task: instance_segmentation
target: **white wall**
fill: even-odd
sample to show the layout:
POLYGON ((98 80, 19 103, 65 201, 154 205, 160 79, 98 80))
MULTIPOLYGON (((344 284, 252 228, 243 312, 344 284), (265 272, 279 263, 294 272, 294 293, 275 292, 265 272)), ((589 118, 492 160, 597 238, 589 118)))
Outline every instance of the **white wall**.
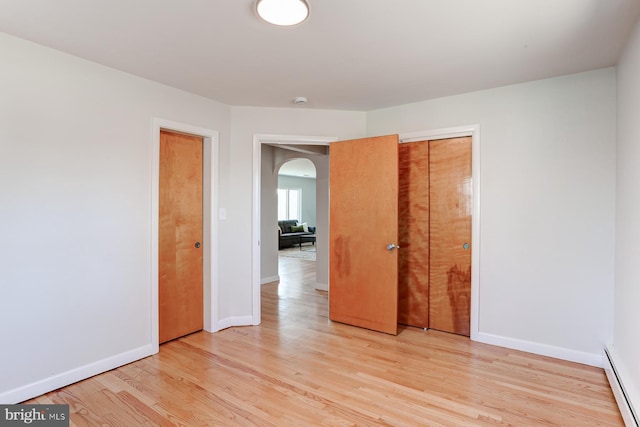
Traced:
POLYGON ((640 271, 638 264, 640 256, 640 158, 640 21, 630 38, 617 68, 618 86, 618 133, 617 156, 616 229, 616 270, 614 335, 613 348, 617 367, 621 369, 623 381, 631 398, 636 411, 640 411, 640 271))
POLYGON ((275 153, 278 149, 268 145, 263 144, 261 150, 262 150, 261 165, 261 207, 260 211, 261 225, 261 241, 260 250, 261 276, 260 280, 262 285, 263 284, 279 280, 278 255, 277 198, 278 174, 274 171, 275 159, 275 153))
POLYGON ((611 68, 373 111, 367 114, 367 134, 371 136, 479 124, 481 129, 480 304, 479 320, 480 338, 485 341, 594 364, 601 364, 602 349, 612 338, 613 326, 615 142, 616 132, 615 70, 611 68))
POLYGON ((4 345, 0 357, 0 403, 19 401, 151 353, 150 301, 152 121, 154 117, 220 131, 219 204, 228 216, 219 226, 218 313, 220 326, 251 323, 253 317, 251 271, 252 248, 251 229, 253 134, 262 132, 307 135, 332 135, 347 138, 365 134, 365 113, 290 109, 234 108, 45 48, 7 35, 0 35, 0 149, 0 215, 0 264, 3 307, 0 311, 0 335, 12 345, 4 345))
MULTIPOLYGON (((3 341, 0 357, 0 403, 26 399, 32 395, 148 354, 151 342, 150 310, 151 200, 151 118, 157 117, 220 131, 221 152, 228 153, 230 110, 228 106, 129 75, 9 36, 0 34, 0 219, 0 335, 3 341)), ((228 168, 220 171, 221 182, 228 186, 228 168)))
POLYGON ((316 156, 312 158, 316 169, 316 253, 316 281, 315 288, 319 290, 329 291, 329 230, 329 204, 329 155, 323 156, 316 156))

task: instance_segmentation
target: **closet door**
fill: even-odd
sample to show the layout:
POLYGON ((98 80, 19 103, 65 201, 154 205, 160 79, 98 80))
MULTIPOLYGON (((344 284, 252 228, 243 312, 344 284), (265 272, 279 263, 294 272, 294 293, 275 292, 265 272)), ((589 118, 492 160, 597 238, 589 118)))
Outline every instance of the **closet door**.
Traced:
POLYGON ((398 278, 397 268, 398 258, 397 242, 398 229, 398 135, 334 142, 330 147, 330 273, 329 314, 331 320, 392 334, 397 334, 398 278))
POLYGON ((399 292, 398 307, 398 323, 416 327, 429 328, 429 174, 429 145, 428 140, 399 144, 399 219, 398 228, 400 247, 398 265, 399 292))
POLYGON ((429 299, 429 327, 435 329, 468 336, 470 329, 471 250, 472 181, 471 172, 471 137, 464 137, 429 141, 430 248, 429 299))

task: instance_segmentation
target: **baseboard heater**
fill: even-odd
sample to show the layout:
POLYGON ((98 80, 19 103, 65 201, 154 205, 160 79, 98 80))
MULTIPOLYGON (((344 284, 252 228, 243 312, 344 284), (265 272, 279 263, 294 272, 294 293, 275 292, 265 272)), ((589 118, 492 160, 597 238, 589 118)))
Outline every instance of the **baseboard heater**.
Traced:
POLYGON ((613 359, 608 349, 606 347, 604 351, 606 357, 605 370, 607 376, 623 418, 627 427, 640 427, 640 423, 638 415, 634 409, 629 396, 623 384, 613 359))

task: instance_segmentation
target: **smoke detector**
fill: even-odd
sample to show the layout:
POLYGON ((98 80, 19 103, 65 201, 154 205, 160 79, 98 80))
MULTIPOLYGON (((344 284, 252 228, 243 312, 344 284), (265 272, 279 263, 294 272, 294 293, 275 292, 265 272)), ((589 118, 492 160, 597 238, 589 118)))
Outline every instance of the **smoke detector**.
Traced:
POLYGON ((307 103, 307 98, 302 96, 297 96, 299 97, 295 97, 294 100, 293 100, 296 105, 303 105, 307 103))

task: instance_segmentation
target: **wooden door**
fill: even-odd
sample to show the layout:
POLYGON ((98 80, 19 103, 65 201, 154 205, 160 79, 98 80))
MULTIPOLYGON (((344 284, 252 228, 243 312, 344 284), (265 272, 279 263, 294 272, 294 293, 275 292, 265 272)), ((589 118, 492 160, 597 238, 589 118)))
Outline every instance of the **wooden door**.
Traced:
POLYGON ((400 250, 398 254, 399 297, 398 304, 398 323, 423 328, 429 328, 429 172, 429 145, 427 140, 417 142, 399 144, 399 219, 398 226, 400 250))
POLYGON ((397 273, 398 249, 387 250, 389 244, 397 244, 398 206, 398 135, 337 142, 330 145, 330 273, 329 310, 331 320, 392 334, 397 334, 398 277, 397 273))
POLYGON ((429 141, 430 244, 429 305, 429 327, 435 329, 469 336, 470 326, 471 253, 472 178, 471 173, 471 137, 464 137, 429 141))
POLYGON ((160 137, 159 232, 159 339, 162 343, 199 330, 203 329, 203 295, 202 216, 202 181, 203 139, 198 137, 162 131, 160 137))

